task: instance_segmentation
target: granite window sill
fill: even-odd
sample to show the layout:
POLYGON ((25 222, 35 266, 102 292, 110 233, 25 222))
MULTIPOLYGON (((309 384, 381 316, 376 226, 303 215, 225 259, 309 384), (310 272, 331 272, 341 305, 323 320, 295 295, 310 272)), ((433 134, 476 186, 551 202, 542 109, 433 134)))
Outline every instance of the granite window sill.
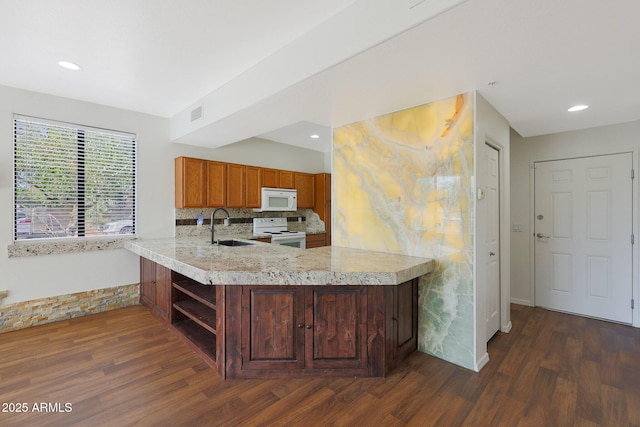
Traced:
POLYGON ((124 249, 124 241, 135 240, 136 236, 119 236, 117 237, 77 239, 65 239, 26 241, 17 241, 7 247, 9 258, 18 257, 38 256, 58 254, 73 253, 117 249, 124 249))

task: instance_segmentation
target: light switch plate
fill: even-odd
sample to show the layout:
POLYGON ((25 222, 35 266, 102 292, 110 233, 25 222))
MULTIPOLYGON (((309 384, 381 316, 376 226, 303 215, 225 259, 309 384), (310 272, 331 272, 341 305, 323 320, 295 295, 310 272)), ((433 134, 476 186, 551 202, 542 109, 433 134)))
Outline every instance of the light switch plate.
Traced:
POLYGON ((524 225, 522 224, 512 224, 512 232, 523 232, 524 230, 524 225))

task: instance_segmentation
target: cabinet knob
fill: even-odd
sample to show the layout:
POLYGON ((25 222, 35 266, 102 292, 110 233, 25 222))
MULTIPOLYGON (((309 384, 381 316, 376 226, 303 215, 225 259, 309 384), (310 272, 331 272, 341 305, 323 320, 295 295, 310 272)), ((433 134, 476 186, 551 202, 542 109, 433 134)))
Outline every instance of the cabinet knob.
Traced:
POLYGON ((299 328, 303 328, 304 326, 304 324, 302 323, 300 323, 296 326, 299 328))
POLYGON ((311 324, 307 324, 309 325, 306 325, 307 330, 308 329, 312 329, 312 325, 311 324))

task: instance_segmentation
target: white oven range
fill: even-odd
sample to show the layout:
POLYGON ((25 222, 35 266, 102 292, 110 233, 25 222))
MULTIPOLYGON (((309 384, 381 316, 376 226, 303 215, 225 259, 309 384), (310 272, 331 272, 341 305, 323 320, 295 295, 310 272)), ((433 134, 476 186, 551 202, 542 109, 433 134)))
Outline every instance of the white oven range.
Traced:
POLYGON ((306 248, 306 236, 305 232, 288 231, 287 218, 253 218, 253 232, 254 236, 268 235, 271 236, 271 243, 289 246, 304 249, 306 248))

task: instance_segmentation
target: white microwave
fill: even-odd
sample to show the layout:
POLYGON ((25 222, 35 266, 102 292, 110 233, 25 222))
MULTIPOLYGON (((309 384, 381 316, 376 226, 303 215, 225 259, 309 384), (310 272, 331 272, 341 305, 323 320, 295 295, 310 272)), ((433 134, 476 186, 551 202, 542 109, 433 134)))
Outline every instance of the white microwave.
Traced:
POLYGON ((261 208, 253 210, 257 211, 297 211, 297 190, 293 189, 284 189, 263 187, 261 190, 261 208))

